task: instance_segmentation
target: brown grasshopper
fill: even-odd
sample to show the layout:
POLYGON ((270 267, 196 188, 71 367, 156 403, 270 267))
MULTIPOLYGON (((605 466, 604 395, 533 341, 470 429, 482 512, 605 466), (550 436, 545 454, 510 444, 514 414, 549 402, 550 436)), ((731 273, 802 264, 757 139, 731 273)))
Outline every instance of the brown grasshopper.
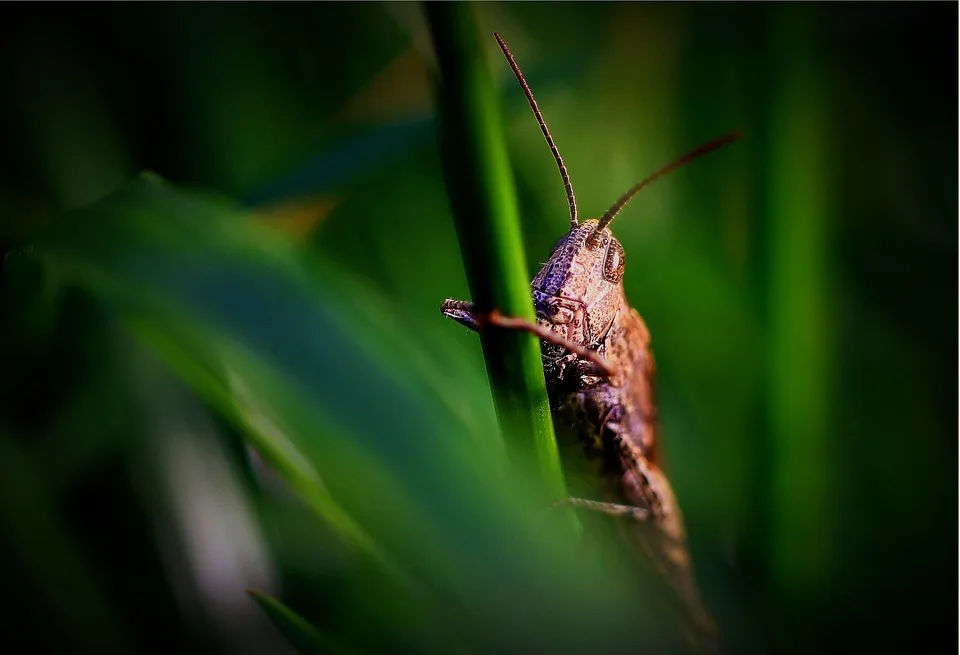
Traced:
POLYGON ((570 231, 560 240, 531 284, 537 323, 505 316, 496 311, 482 312, 469 302, 447 299, 440 308, 443 314, 476 331, 487 326, 528 331, 542 339, 542 358, 552 412, 563 451, 565 427, 583 452, 563 456, 568 482, 576 470, 604 483, 605 501, 568 498, 561 503, 618 517, 618 525, 630 544, 638 545, 678 596, 705 645, 714 644, 715 624, 699 598, 687 549, 682 516, 668 480, 657 464, 658 421, 654 390, 655 363, 650 348, 650 334, 641 316, 629 305, 623 289, 624 248, 607 227, 625 204, 647 185, 672 170, 737 138, 738 133, 727 134, 693 151, 631 187, 599 218, 578 222, 576 202, 569 175, 529 87, 508 47, 498 33, 494 35, 528 100, 560 170, 570 206, 570 231))

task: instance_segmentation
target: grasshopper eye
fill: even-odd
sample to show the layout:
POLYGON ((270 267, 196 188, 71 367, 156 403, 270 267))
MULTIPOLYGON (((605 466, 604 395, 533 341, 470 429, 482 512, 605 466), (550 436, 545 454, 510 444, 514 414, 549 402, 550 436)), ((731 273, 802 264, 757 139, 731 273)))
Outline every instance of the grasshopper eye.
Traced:
POLYGON ((615 283, 621 279, 624 271, 624 251, 620 243, 616 240, 612 239, 606 254, 606 259, 604 265, 603 276, 609 281, 615 283))

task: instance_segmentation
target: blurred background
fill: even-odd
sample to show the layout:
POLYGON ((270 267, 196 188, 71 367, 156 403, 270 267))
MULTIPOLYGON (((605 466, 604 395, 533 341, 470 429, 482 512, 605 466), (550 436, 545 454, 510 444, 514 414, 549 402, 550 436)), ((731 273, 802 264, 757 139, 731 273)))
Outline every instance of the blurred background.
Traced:
MULTIPOLYGON (((437 312, 444 297, 469 298, 435 142, 430 39, 418 5, 406 3, 232 4, 111 4, 74 6, 5 5, 1 11, 0 183, 3 347, 0 407, 0 534, 8 636, 24 637, 24 652, 295 652, 244 589, 274 594, 322 629, 331 651, 422 652, 498 648, 503 643, 455 639, 479 625, 522 626, 530 638, 509 634, 518 652, 564 637, 568 651, 592 651, 549 621, 594 597, 592 630, 609 636, 640 611, 613 600, 623 615, 604 628, 606 579, 599 573, 556 593, 556 569, 541 563, 535 535, 520 540, 507 500, 520 492, 497 475, 497 427, 478 340, 437 312), (146 169, 172 184, 160 195, 136 185, 85 211, 146 169), (443 619, 444 602, 407 603, 427 590, 468 609, 443 619), (572 599, 562 610, 536 611, 537 598, 572 599), (245 444, 273 453, 270 469, 245 444)), ((745 138, 664 178, 632 201, 611 226, 626 250, 625 289, 654 336, 666 466, 684 511, 699 580, 733 652, 890 652, 955 638, 957 609, 957 58, 957 4, 481 3, 474 8, 501 100, 531 278, 567 225, 566 199, 552 157, 491 33, 501 32, 527 76, 571 174, 582 216, 598 216, 631 184, 690 149, 736 127, 745 138)))

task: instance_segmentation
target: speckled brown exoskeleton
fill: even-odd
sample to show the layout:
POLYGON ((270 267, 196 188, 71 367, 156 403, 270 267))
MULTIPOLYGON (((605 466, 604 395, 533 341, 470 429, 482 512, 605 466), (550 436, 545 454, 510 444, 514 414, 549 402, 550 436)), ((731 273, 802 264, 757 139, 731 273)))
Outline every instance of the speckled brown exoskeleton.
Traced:
POLYGON ((639 548, 676 593, 694 627, 698 645, 712 651, 717 645, 715 622, 700 600, 687 548, 684 525, 671 485, 658 465, 657 452, 659 426, 654 391, 654 361, 650 348, 650 334, 641 316, 627 303, 622 280, 625 268, 624 248, 607 227, 627 202, 645 186, 670 171, 739 137, 738 133, 727 134, 691 152, 631 187, 600 218, 578 222, 576 201, 568 173, 524 77, 501 36, 495 36, 526 96, 559 167, 570 206, 570 231, 555 244, 552 253, 531 284, 537 323, 490 312, 480 312, 471 302, 448 299, 440 307, 443 314, 476 331, 488 326, 529 331, 541 339, 543 367, 568 483, 578 476, 602 481, 602 499, 568 498, 563 504, 614 516, 628 542, 639 548))

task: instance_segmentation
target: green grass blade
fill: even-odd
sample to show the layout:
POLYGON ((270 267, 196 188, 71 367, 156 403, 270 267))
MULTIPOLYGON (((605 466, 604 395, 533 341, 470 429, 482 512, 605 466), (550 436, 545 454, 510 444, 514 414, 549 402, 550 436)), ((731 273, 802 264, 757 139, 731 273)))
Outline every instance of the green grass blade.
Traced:
MULTIPOLYGON (((446 182, 473 302, 483 309, 497 309, 507 315, 535 320, 519 222, 519 214, 496 92, 484 60, 481 42, 469 3, 426 3, 425 7, 442 78, 437 85, 439 112, 438 132, 446 182)), ((480 336, 497 412, 510 451, 523 465, 535 460, 549 493, 559 498, 565 490, 549 409, 538 340, 527 334, 502 330, 486 330, 480 336)))
POLYGON ((833 336, 831 332, 831 226, 835 220, 831 203, 830 166, 833 159, 827 140, 829 112, 817 56, 797 35, 815 31, 813 18, 805 14, 792 20, 782 17, 776 23, 782 37, 776 41, 784 72, 776 92, 769 144, 769 273, 768 277, 769 333, 768 337, 771 458, 769 471, 772 527, 769 534, 771 575, 784 589, 801 598, 830 579, 835 547, 835 503, 830 494, 834 486, 834 441, 839 438, 832 424, 833 336))
POLYGON ((345 654, 353 651, 336 643, 308 621, 276 599, 256 589, 248 589, 247 593, 262 609, 269 619, 300 653, 304 655, 311 655, 323 653, 336 653, 345 654))

